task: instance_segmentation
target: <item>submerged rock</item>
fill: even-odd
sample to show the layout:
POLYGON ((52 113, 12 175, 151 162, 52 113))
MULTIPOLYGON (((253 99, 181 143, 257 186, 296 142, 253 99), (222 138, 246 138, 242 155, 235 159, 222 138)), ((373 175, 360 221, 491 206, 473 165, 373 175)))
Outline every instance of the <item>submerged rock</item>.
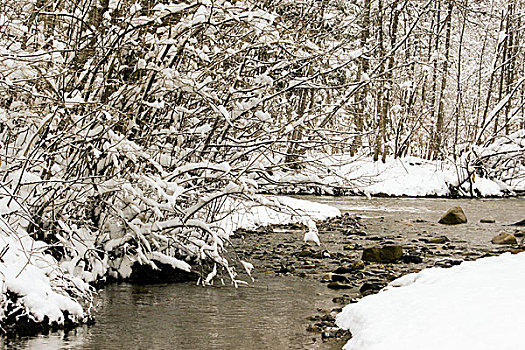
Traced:
POLYGON ((365 268, 365 263, 361 260, 358 260, 354 261, 349 264, 345 264, 338 267, 334 272, 335 273, 340 274, 351 273, 365 268))
POLYGON ((387 245, 379 247, 377 245, 376 247, 364 248, 362 256, 362 260, 366 261, 384 263, 393 262, 399 259, 403 256, 403 248, 399 245, 394 244, 392 245, 387 245))
POLYGON ((515 236, 511 234, 503 232, 498 235, 493 238, 492 238, 491 242, 494 244, 503 245, 510 245, 517 244, 517 240, 515 236))
POLYGON ((173 267, 171 265, 162 263, 155 261, 155 265, 159 268, 155 270, 150 264, 142 264, 135 262, 132 266, 132 272, 129 278, 129 282, 136 284, 145 284, 168 283, 190 282, 194 282, 198 280, 199 276, 197 273, 184 271, 173 267))
POLYGON ((467 223, 467 219, 461 207, 457 206, 450 209, 442 216, 438 222, 438 223, 448 225, 454 225, 458 224, 467 223))

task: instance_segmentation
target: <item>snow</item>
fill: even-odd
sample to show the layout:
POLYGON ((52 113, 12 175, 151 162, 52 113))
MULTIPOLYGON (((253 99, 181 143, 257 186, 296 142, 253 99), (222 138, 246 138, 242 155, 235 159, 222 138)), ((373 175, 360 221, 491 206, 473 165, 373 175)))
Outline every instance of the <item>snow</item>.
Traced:
MULTIPOLYGON (((6 226, 3 222, 0 228, 0 245, 9 247, 0 264, 0 273, 3 278, 0 284, 2 292, 9 291, 18 295, 18 304, 25 309, 28 315, 38 321, 43 321, 46 315, 50 322, 56 322, 62 324, 64 320, 64 311, 68 311, 75 321, 84 318, 84 311, 79 303, 54 285, 60 285, 62 276, 54 269, 55 261, 50 255, 43 253, 41 249, 35 249, 45 244, 34 240, 22 232, 7 234, 6 226)), ((75 286, 88 290, 88 286, 79 280, 75 280, 75 286)), ((6 297, 4 293, 1 297, 4 301, 6 297)))
MULTIPOLYGON (((60 268, 58 263, 51 255, 46 252, 48 245, 44 242, 33 239, 25 230, 28 221, 24 219, 15 220, 16 214, 27 212, 27 208, 14 199, 8 194, 13 191, 7 186, 0 183, 0 228, 0 276, 0 323, 4 321, 11 309, 19 307, 23 311, 21 315, 26 315, 40 323, 47 317, 49 323, 55 322, 62 325, 65 320, 64 313, 67 311, 71 320, 79 322, 85 317, 85 313, 81 305, 72 294, 87 296, 91 294, 92 289, 88 284, 64 271, 60 268), (17 297, 15 305, 10 305, 13 300, 7 296, 7 292, 14 293, 17 297)), ((20 173, 10 174, 24 186, 34 186, 33 182, 40 178, 26 171, 22 177, 20 173)))
POLYGON ((190 272, 191 266, 187 263, 178 259, 171 257, 157 251, 149 253, 146 256, 150 259, 157 261, 164 264, 170 265, 174 268, 183 270, 184 271, 190 272))
POLYGON ((294 222, 303 222, 309 227, 308 236, 308 240, 316 241, 313 235, 317 236, 315 232, 315 223, 311 220, 324 220, 328 218, 341 215, 341 211, 333 206, 285 196, 272 196, 258 195, 253 197, 252 201, 245 202, 230 200, 225 203, 223 211, 227 212, 231 211, 231 215, 216 223, 223 231, 232 233, 239 228, 253 229, 260 225, 282 224, 286 224, 294 222))
POLYGON ((480 259, 447 269, 441 268, 426 269, 418 273, 410 274, 393 281, 378 294, 365 297, 357 303, 346 306, 336 319, 336 324, 340 327, 351 330, 353 337, 343 349, 350 350, 410 350, 423 349, 427 350, 440 349, 454 350, 473 349, 479 350, 508 349, 518 349, 523 347, 522 331, 525 327, 524 307, 525 281, 519 277, 525 273, 525 253, 516 254, 506 253, 499 256, 480 259))
MULTIPOLYGON (((457 186, 459 177, 463 181, 465 174, 461 169, 457 169, 453 164, 445 162, 441 163, 426 160, 416 157, 398 158, 388 157, 384 164, 380 161, 374 162, 369 159, 358 160, 354 163, 341 169, 348 179, 353 179, 363 191, 373 195, 382 194, 394 196, 445 196, 450 193, 449 186, 457 186), (368 178, 369 183, 365 183, 368 178)), ((496 182, 486 178, 476 177, 473 182, 473 191, 478 191, 483 196, 497 196, 503 194, 501 186, 496 182)), ((470 181, 466 181, 462 187, 468 193, 470 181)))
MULTIPOLYGON (((310 155, 306 162, 312 164, 299 172, 294 174, 280 172, 276 172, 272 177, 273 182, 294 183, 298 185, 319 184, 330 194, 330 186, 349 188, 360 194, 369 195, 408 196, 416 197, 431 196, 450 196, 450 187, 457 187, 461 183, 460 189, 465 196, 470 196, 471 186, 473 194, 485 197, 490 196, 503 196, 507 190, 522 190, 525 186, 525 181, 510 180, 506 182, 476 175, 469 181, 466 170, 448 161, 429 161, 422 158, 412 156, 401 158, 387 157, 385 162, 375 161, 370 157, 352 157, 348 155, 335 155, 328 157, 321 155, 310 155), (325 168, 319 168, 321 163, 325 168)), ((514 166, 512 170, 515 178, 519 178, 519 171, 525 174, 525 168, 520 170, 514 166)))
POLYGON ((310 220, 307 220, 308 231, 305 233, 304 237, 304 241, 307 242, 313 242, 317 244, 318 246, 320 245, 320 241, 318 235, 318 230, 314 221, 310 220))

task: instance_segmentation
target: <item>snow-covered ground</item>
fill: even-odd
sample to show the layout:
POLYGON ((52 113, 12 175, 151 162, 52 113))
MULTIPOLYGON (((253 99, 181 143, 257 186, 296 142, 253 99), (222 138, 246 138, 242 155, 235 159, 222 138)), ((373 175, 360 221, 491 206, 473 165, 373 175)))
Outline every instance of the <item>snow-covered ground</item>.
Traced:
MULTIPOLYGON (((396 158, 388 157, 384 164, 380 161, 374 162, 370 159, 359 159, 349 165, 341 167, 341 171, 346 175, 344 176, 358 185, 364 193, 374 194, 383 194, 395 196, 427 196, 432 195, 445 196, 450 193, 449 186, 455 186, 464 179, 465 173, 461 170, 456 168, 452 163, 428 161, 417 157, 396 158)), ((475 177, 472 183, 473 191, 478 191, 483 196, 495 196, 502 195, 506 185, 485 178, 475 177)), ((466 181, 463 187, 468 194, 470 182, 466 181)))
POLYGON ((225 232, 233 233, 240 228, 252 229, 258 226, 262 226, 274 224, 286 224, 299 222, 305 224, 309 229, 304 238, 305 241, 310 241, 319 244, 318 232, 314 220, 324 220, 328 218, 341 215, 340 210, 330 205, 284 196, 257 195, 250 201, 238 201, 232 200, 228 201, 222 210, 226 213, 231 212, 231 214, 225 217, 216 224, 225 232))
POLYGON ((480 259, 447 269, 439 268, 426 269, 416 274, 410 274, 393 281, 378 294, 365 297, 357 303, 346 306, 337 317, 338 326, 350 330, 354 337, 343 348, 349 350, 462 350, 466 349, 487 350, 522 349, 523 345, 522 333, 525 328, 525 282, 522 277, 525 273, 525 253, 515 254, 506 253, 499 256, 480 259))
POLYGON ((309 159, 308 164, 299 174, 281 173, 274 173, 273 180, 277 182, 298 184, 292 190, 308 184, 316 184, 325 185, 326 192, 330 193, 330 186, 350 188, 361 194, 372 195, 407 196, 450 196, 450 187, 456 187, 461 183, 461 194, 469 196, 471 192, 476 196, 501 196, 510 191, 525 191, 525 169, 512 169, 515 179, 510 179, 505 183, 501 181, 475 175, 468 180, 466 170, 446 161, 430 161, 417 157, 407 157, 401 158, 387 157, 386 162, 374 161, 369 157, 351 157, 347 155, 324 156, 320 155, 309 159), (329 173, 322 173, 329 169, 329 173))
POLYGON ((251 201, 231 201, 226 204, 223 209, 224 213, 232 213, 219 222, 219 226, 227 232, 233 232, 239 228, 253 229, 260 225, 285 224, 304 221, 306 217, 315 220, 324 220, 341 214, 340 210, 330 205, 284 196, 258 195, 251 201))

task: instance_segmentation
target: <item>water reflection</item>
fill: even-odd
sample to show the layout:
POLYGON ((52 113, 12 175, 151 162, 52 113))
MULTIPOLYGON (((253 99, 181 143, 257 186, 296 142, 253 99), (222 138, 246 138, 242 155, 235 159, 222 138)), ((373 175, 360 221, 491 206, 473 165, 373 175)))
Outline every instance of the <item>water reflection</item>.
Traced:
POLYGON ((138 286, 124 284, 107 286, 100 296, 96 324, 91 327, 83 327, 67 334, 60 333, 12 341, 5 345, 13 349, 225 349, 331 349, 340 348, 342 344, 314 342, 314 336, 305 331, 308 316, 315 314, 317 307, 333 307, 333 304, 321 305, 319 299, 329 300, 336 294, 317 282, 291 277, 263 276, 250 286, 236 289, 232 287, 204 288, 189 284, 138 286), (329 298, 318 298, 318 293, 328 293, 329 298))

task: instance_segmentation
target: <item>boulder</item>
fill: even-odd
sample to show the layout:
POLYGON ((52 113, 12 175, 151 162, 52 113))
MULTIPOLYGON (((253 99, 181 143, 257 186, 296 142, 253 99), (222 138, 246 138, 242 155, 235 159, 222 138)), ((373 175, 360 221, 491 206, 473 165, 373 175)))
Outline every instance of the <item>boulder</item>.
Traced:
POLYGON ((467 223, 467 219, 461 207, 457 206, 450 209, 442 216, 438 222, 438 223, 448 225, 454 225, 458 224, 467 223))
POLYGON ((498 235, 493 238, 492 238, 491 242, 494 244, 503 245, 510 245, 517 244, 517 240, 515 236, 512 234, 510 234, 503 232, 498 235))
POLYGON ((366 248, 363 250, 362 259, 363 261, 367 261, 383 263, 393 262, 399 259, 403 256, 403 250, 401 246, 393 244, 395 245, 389 245, 366 248))

